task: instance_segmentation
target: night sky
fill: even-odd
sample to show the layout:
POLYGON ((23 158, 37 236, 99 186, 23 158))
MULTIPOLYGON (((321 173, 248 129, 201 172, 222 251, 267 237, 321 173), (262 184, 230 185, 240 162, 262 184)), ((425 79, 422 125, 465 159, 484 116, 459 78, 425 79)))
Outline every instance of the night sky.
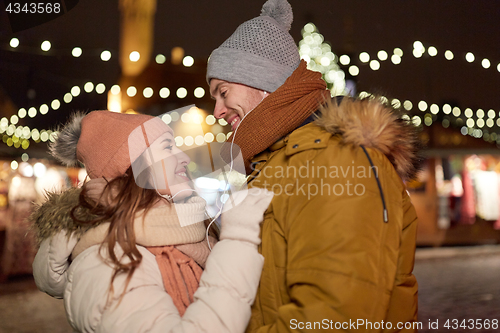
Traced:
MULTIPOLYGON (((414 104, 421 100, 440 105, 448 103, 464 108, 500 111, 500 73, 497 69, 500 59, 500 0, 370 0, 337 1, 333 0, 289 0, 295 13, 291 33, 297 42, 301 39, 301 30, 306 23, 313 22, 337 55, 348 54, 361 71, 355 78, 359 91, 377 92, 402 100, 411 100, 414 104), (404 52, 401 64, 395 65, 388 61, 382 61, 379 71, 372 71, 367 64, 362 64, 358 58, 359 53, 368 52, 373 60, 379 50, 386 50, 390 55, 397 46, 404 52), (417 60, 412 54, 413 42, 419 40, 427 47, 437 47, 438 55, 432 58, 427 54, 417 60), (465 62, 465 55, 468 51, 476 55, 473 63, 465 62), (445 49, 454 52, 454 59, 449 61, 444 58, 445 49), (482 58, 490 59, 491 67, 485 70, 481 65, 482 58)), ((0 85, 17 108, 35 106, 60 97, 58 91, 67 91, 74 85, 80 85, 87 80, 105 83, 108 87, 117 82, 120 76, 118 61, 119 35, 118 0, 81 0, 74 8, 64 15, 48 23, 17 33, 11 33, 4 11, 0 16, 0 85), (110 50, 114 56, 109 62, 102 62, 98 55, 104 49, 110 50), (51 51, 43 55, 39 46, 44 39, 52 43, 51 51), (76 46, 83 48, 83 56, 77 59, 70 55, 71 49, 76 46), (15 50, 9 47, 11 37, 17 37, 22 44, 15 50), (35 90, 35 95, 28 96, 28 89, 35 90)), ((228 38, 239 24, 258 15, 264 1, 197 0, 158 0, 155 25, 154 54, 162 53, 168 56, 173 47, 180 46, 198 62, 206 61, 211 51, 228 38)), ((90 109, 106 107, 106 95, 81 97, 78 105, 90 109)), ((39 121, 41 125, 63 121, 72 110, 70 106, 63 105, 56 113, 39 121)), ((31 119, 23 119, 25 125, 36 126, 31 119)), ((10 116, 1 109, 0 116, 10 116)))

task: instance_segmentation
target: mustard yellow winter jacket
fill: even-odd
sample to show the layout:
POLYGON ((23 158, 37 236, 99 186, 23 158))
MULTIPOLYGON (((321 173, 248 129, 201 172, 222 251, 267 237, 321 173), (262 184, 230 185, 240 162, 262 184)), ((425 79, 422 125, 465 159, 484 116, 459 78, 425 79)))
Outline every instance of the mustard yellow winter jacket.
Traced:
POLYGON ((411 125, 401 119, 395 111, 373 100, 361 100, 344 99, 340 106, 330 105, 322 111, 321 119, 297 129, 265 151, 253 158, 253 172, 249 177, 249 187, 262 187, 275 192, 275 196, 266 213, 261 232, 262 242, 259 248, 265 259, 264 267, 250 323, 247 332, 293 332, 334 330, 348 332, 415 332, 414 323, 417 319, 417 282, 413 274, 417 217, 402 179, 415 173, 417 138, 411 125))

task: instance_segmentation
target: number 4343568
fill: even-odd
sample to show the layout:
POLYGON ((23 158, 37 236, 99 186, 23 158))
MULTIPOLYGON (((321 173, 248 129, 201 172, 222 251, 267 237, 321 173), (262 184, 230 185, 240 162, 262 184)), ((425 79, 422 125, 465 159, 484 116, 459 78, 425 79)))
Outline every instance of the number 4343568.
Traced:
POLYGON ((19 3, 9 3, 6 8, 6 12, 11 13, 17 14, 22 13, 38 14, 47 13, 47 14, 56 13, 56 14, 61 12, 61 4, 57 2, 55 3, 23 3, 25 4, 19 3))
POLYGON ((499 320, 497 319, 489 320, 491 319, 463 319, 461 322, 457 319, 449 319, 445 322, 444 327, 448 329, 459 329, 457 328, 466 329, 498 329, 499 325, 499 320))

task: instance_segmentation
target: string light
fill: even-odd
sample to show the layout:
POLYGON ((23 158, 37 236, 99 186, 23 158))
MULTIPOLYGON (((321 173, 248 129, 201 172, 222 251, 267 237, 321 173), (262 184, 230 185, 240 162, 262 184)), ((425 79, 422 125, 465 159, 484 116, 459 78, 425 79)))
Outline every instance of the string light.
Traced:
POLYGON ((366 52, 362 52, 361 54, 360 52, 359 58, 361 62, 366 63, 370 60, 370 57, 368 53, 366 52))
POLYGON ((299 43, 299 57, 307 62, 307 68, 313 71, 320 72, 327 84, 327 88, 331 91, 331 96, 339 95, 343 95, 347 93, 345 79, 345 73, 339 66, 337 62, 340 61, 345 65, 349 64, 350 58, 345 54, 342 59, 338 58, 332 51, 331 47, 328 43, 324 42, 324 38, 313 23, 309 23, 304 26, 302 33, 303 38, 299 43))
POLYGON ((98 83, 100 84, 97 84, 95 89, 98 94, 100 94, 104 93, 106 89, 104 84, 102 83, 98 83))
POLYGON ((111 58, 111 52, 107 50, 106 50, 102 52, 100 56, 102 61, 109 61, 111 58))
POLYGON ((401 57, 399 55, 395 54, 394 53, 391 57, 391 60, 393 64, 397 65, 401 63, 401 57))
POLYGON ((205 139, 204 136, 200 135, 196 136, 195 140, 195 144, 199 146, 200 146, 205 143, 205 139))
POLYGON ((35 117, 37 113, 37 112, 36 108, 32 107, 28 110, 28 116, 31 118, 35 117))
POLYGON ((94 84, 92 82, 89 82, 85 83, 84 87, 84 91, 87 93, 91 93, 92 92, 94 88, 94 84))
POLYGON ((12 38, 10 41, 9 45, 13 48, 17 48, 19 45, 20 44, 19 39, 15 38, 12 38))
POLYGON ((51 105, 52 109, 57 110, 58 110, 61 104, 59 100, 58 99, 54 99, 51 103, 51 105))
POLYGON ((40 113, 40 114, 44 115, 48 113, 49 109, 49 108, 46 104, 42 104, 39 109, 40 113))
POLYGON ((380 63, 376 60, 371 60, 370 63, 370 68, 375 71, 379 69, 380 69, 380 63))
POLYGON ((187 89, 183 87, 179 88, 178 88, 176 92, 177 97, 181 99, 185 98, 187 95, 187 89))
POLYGON ((143 91, 143 96, 146 98, 151 98, 153 96, 154 92, 152 88, 150 87, 146 87, 143 91))
POLYGON ((408 101, 404 101, 403 106, 406 109, 404 110, 411 111, 409 110, 413 109, 413 105, 412 102, 408 101))
POLYGON ((355 65, 351 65, 353 66, 350 66, 348 70, 350 75, 353 76, 357 76, 359 73, 359 68, 355 65))
POLYGON ((159 94, 161 98, 168 98, 170 94, 170 90, 167 88, 165 87, 160 89, 159 94))
POLYGON ((70 103, 72 101, 73 97, 74 96, 70 93, 66 93, 63 98, 63 101, 66 103, 70 103))
POLYGON ((226 141, 226 135, 224 133, 220 133, 216 135, 216 141, 220 143, 221 143, 226 141))
POLYGON ((110 88, 110 92, 114 95, 118 95, 120 93, 121 89, 119 85, 114 85, 110 88))
POLYGON ((83 52, 81 48, 80 47, 76 47, 72 49, 72 53, 73 57, 75 57, 76 58, 81 56, 83 52))
POLYGON ((194 91, 194 96, 197 98, 202 98, 205 94, 205 89, 201 87, 197 87, 194 91))
POLYGON ((432 46, 428 48, 428 54, 432 57, 436 56, 438 53, 437 48, 436 48, 433 46, 432 46))
POLYGON ((129 60, 133 62, 136 62, 140 60, 140 53, 138 51, 134 51, 132 52, 131 52, 129 56, 129 60))
POLYGON ((213 133, 209 132, 205 134, 204 139, 205 142, 210 143, 214 141, 215 137, 213 133))
POLYGON ((20 110, 19 108, 18 114, 19 118, 25 118, 27 114, 27 113, 26 109, 22 108, 20 110))
POLYGON ((46 52, 50 50, 51 46, 51 43, 48 41, 44 41, 43 43, 42 41, 41 48, 42 50, 46 52))
POLYGON ((381 50, 381 51, 378 52, 377 55, 380 61, 384 61, 388 59, 388 55, 386 51, 381 50))
POLYGON ((162 116, 162 119, 167 125, 171 123, 172 119, 172 117, 168 114, 166 114, 162 116))
MULTIPOLYGON (((13 138, 3 139, 12 146, 26 148, 29 144, 29 140, 46 142, 50 140, 54 140, 57 133, 44 130, 40 131, 26 127, 11 127, 27 116, 34 118, 38 112, 43 115, 48 114, 49 108, 48 104, 43 104, 38 108, 32 107, 27 110, 21 107, 16 114, 11 117, 9 126, 9 120, 5 118, 0 124, 0 133, 5 133, 13 138)), ((477 120, 472 119, 471 109, 466 109, 465 113, 467 120, 468 133, 471 132, 473 136, 483 135, 483 131, 476 129, 469 131, 475 125, 480 128, 486 126, 490 128, 496 125, 500 127, 500 117, 495 122, 496 111, 491 109, 487 113, 488 118, 484 120, 485 112, 480 108, 476 113, 477 120)), ((459 117, 461 113, 460 109, 446 104, 440 110, 438 104, 431 104, 428 112, 424 117, 424 123, 428 126, 433 123, 432 115, 436 115, 442 110, 444 114, 453 114, 457 119, 456 124, 463 120, 459 117)), ((388 59, 388 53, 382 50, 377 53, 378 60, 370 60, 370 56, 366 51, 359 54, 360 62, 369 63, 369 68, 375 71, 380 69, 380 62, 388 59)), ((326 53, 319 57, 316 65, 325 67, 330 66, 337 58, 328 47, 326 53)), ((311 34, 307 40, 322 43, 324 38, 319 34, 311 35, 315 30, 314 25, 307 24, 303 30, 311 34)), ((65 94, 63 100, 68 104, 81 93, 80 87, 74 85, 69 92, 65 94)), ((400 64, 404 52, 399 48, 395 48, 391 57, 392 64, 400 64)), ((214 142, 214 133, 208 133, 203 137, 187 139, 189 144, 191 140, 198 145, 202 139, 206 142, 214 142)), ((417 40, 414 44, 414 53, 421 57, 425 49, 424 45, 417 40)), ((344 67, 352 63, 349 55, 341 55, 338 60, 344 67)), ((358 66, 352 64, 349 68, 349 74, 353 76, 359 75, 360 70, 358 66)), ((164 99, 170 96, 170 90, 165 87, 159 90, 159 96, 164 99)), ((201 86, 194 90, 195 98, 201 98, 205 95, 205 91, 201 86)), ((80 57, 84 51, 79 47, 74 47, 71 52, 74 58, 80 57)), ((187 96, 187 89, 180 87, 176 92, 177 98, 183 98, 187 96)), ((91 93, 94 89, 93 82, 87 82, 83 87, 84 92, 91 93)), ((149 98, 153 96, 154 92, 150 86, 143 89, 144 97, 149 98)), ((188 56, 183 58, 183 65, 187 67, 194 65, 192 57, 188 56)), ((484 58, 481 62, 481 66, 485 69, 491 68, 491 60, 484 58)), ((469 63, 476 61, 473 52, 468 52, 464 58, 469 63)), ((60 108, 60 102, 57 98, 49 104, 54 111, 60 108)), ((111 52, 103 51, 100 58, 104 61, 108 61, 111 57, 111 52)), ((432 58, 438 54, 436 47, 430 46, 427 51, 432 58)), ((335 71, 325 72, 325 78, 332 80, 336 79, 335 71)), ((105 90, 104 84, 100 83, 95 87, 97 94, 102 94, 105 90)), ((444 52, 444 57, 449 60, 454 60, 453 51, 448 50, 444 52)), ((421 100, 418 104, 419 109, 424 112, 427 110, 427 102, 421 100)), ((164 55, 158 54, 155 61, 159 64, 163 64, 166 60, 164 55)), ((418 126, 422 123, 422 118, 413 115, 412 123, 418 126)), ((209 115, 205 120, 210 125, 216 125, 216 118, 209 115)), ((19 46, 18 38, 11 38, 10 45, 13 49, 19 46)), ((50 42, 44 41, 41 47, 44 51, 49 51, 51 47, 50 42)), ((402 106, 409 111, 414 107, 410 101, 405 101, 402 106)), ((111 88, 111 93, 120 92, 120 87, 116 85, 111 88)), ((395 107, 401 106, 401 102, 397 101, 399 105, 394 100, 390 103, 395 107)), ((221 126, 226 126, 227 122, 222 119, 218 121, 221 126)), ((134 61, 134 54, 139 52, 130 53, 130 60, 134 61)), ((222 143, 222 136, 217 135, 216 140, 222 143)), ((444 119, 442 125, 449 124, 449 119, 444 119)), ((174 121, 169 114, 167 121, 174 121)), ((312 52, 318 52, 318 50, 308 48, 312 52)), ((496 68, 500 73, 500 62, 496 68)), ((338 76, 344 79, 345 75, 338 76)), ((303 49, 308 50, 304 45, 303 49)))
POLYGON ((209 125, 214 125, 216 121, 216 118, 212 115, 208 115, 205 120, 205 122, 209 125))
POLYGON ((423 112, 427 110, 427 103, 425 101, 420 101, 418 104, 419 111, 420 110, 423 112))
POLYGON ((164 64, 166 61, 166 57, 162 54, 158 54, 155 58, 156 63, 159 64, 164 64))
POLYGON ((350 57, 347 55, 343 55, 339 57, 339 60, 342 65, 349 65, 350 61, 350 57))
POLYGON ((191 115, 188 113, 184 113, 183 115, 182 113, 181 120, 181 121, 185 123, 189 123, 191 120, 191 115))
POLYGON ((79 96, 79 95, 81 91, 79 87, 77 86, 75 86, 71 88, 71 92, 70 90, 72 96, 75 97, 79 96))
POLYGON ((131 86, 127 88, 126 93, 129 97, 134 97, 137 93, 137 89, 133 86, 131 86))
POLYGON ((182 62, 185 67, 189 67, 193 66, 194 62, 194 58, 190 56, 186 56, 184 57, 182 62))
POLYGON ((402 56, 403 58, 403 53, 402 49, 398 48, 396 48, 393 50, 393 54, 396 55, 401 58, 402 56))
POLYGON ((189 147, 190 146, 192 146, 194 144, 194 140, 192 136, 188 136, 184 138, 184 144, 189 147))

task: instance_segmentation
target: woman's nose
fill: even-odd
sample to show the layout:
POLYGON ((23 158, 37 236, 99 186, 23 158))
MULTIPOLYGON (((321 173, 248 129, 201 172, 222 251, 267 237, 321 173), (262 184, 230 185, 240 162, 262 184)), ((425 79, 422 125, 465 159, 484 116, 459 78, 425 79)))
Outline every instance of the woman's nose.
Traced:
POLYGON ((190 159, 188 155, 181 151, 178 154, 178 162, 179 164, 183 164, 185 166, 189 164, 190 163, 190 159))

